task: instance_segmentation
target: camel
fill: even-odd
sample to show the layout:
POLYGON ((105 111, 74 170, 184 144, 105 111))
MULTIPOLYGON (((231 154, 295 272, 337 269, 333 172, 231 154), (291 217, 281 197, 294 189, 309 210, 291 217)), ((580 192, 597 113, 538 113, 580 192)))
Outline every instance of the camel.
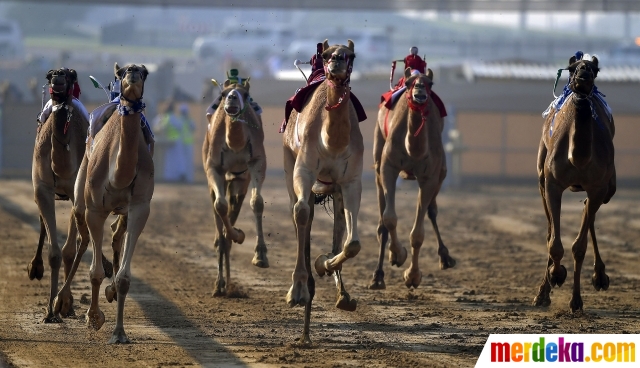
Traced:
POLYGON ((233 82, 226 79, 221 93, 223 104, 210 115, 208 113, 209 125, 202 149, 204 171, 207 178, 213 208, 216 233, 214 244, 218 254, 218 273, 213 296, 226 296, 230 283, 230 268, 229 259, 232 242, 242 244, 245 238, 244 232, 234 227, 250 183, 252 187, 250 204, 255 217, 256 237, 255 254, 251 264, 261 268, 268 268, 267 250, 263 235, 262 218, 264 203, 261 193, 261 188, 265 178, 266 168, 266 156, 264 146, 264 135, 261 119, 249 103, 249 80, 233 82), (226 263, 226 280, 223 274, 226 263))
POLYGON ((440 269, 455 267, 455 260, 450 256, 447 248, 443 243, 436 220, 437 214, 437 205, 436 198, 447 172, 444 152, 441 135, 445 124, 438 106, 432 97, 433 72, 428 68, 425 74, 406 68, 404 72, 406 90, 397 102, 394 108, 390 111, 383 102, 380 107, 374 133, 374 163, 380 215, 377 230, 377 235, 380 247, 378 264, 369 287, 373 289, 385 289, 383 265, 386 242, 391 236, 389 259, 392 265, 402 266, 407 259, 407 250, 401 246, 397 232, 397 216, 395 209, 396 180, 400 174, 403 179, 417 180, 419 185, 417 210, 414 225, 410 234, 411 262, 403 275, 405 285, 409 288, 419 286, 422 276, 419 267, 419 252, 424 240, 424 218, 427 213, 433 227, 437 241, 440 269))
MULTIPOLYGON (((55 210, 55 200, 70 200, 74 202, 74 186, 82 158, 85 152, 85 141, 87 129, 89 125, 85 116, 74 109, 72 92, 73 86, 77 79, 77 72, 72 69, 63 68, 56 70, 50 70, 46 76, 49 85, 52 102, 52 113, 43 121, 39 121, 34 150, 32 169, 32 178, 36 203, 40 214, 40 234, 36 253, 27 268, 29 278, 41 280, 44 270, 42 254, 45 237, 49 238, 50 245, 48 258, 51 269, 50 284, 50 295, 46 315, 43 321, 47 323, 62 323, 61 316, 66 317, 74 314, 71 294, 69 290, 67 302, 64 307, 54 309, 54 300, 58 291, 59 268, 64 260, 65 281, 69 278, 71 267, 75 254, 77 231, 73 213, 71 214, 65 243, 61 250, 58 244, 55 210)), ((110 263, 103 259, 105 269, 110 272, 110 263)))
POLYGON ((117 301, 116 325, 108 344, 130 342, 125 332, 123 323, 125 298, 129 290, 131 279, 131 262, 137 241, 147 221, 150 210, 150 202, 154 189, 154 168, 152 156, 152 145, 143 134, 144 122, 141 115, 146 105, 142 102, 144 87, 148 72, 145 66, 132 64, 121 67, 115 62, 114 71, 116 77, 121 83, 121 94, 117 109, 110 116, 103 129, 88 138, 86 153, 82 162, 75 189, 76 200, 75 207, 75 218, 82 236, 90 236, 93 244, 93 255, 90 273, 92 288, 91 304, 86 315, 87 326, 99 330, 105 322, 105 317, 99 306, 98 299, 100 286, 105 276, 102 264, 99 260, 102 255, 102 244, 104 223, 109 214, 119 215, 111 227, 114 232, 113 241, 115 277, 105 290, 106 297, 109 302, 117 301))
POLYGON ((613 139, 615 132, 614 121, 594 83, 599 70, 597 57, 579 54, 571 57, 567 69, 571 72, 566 89, 566 100, 557 110, 553 109, 544 122, 539 149, 537 165, 540 191, 548 223, 547 241, 548 253, 548 260, 543 279, 533 303, 536 306, 549 306, 551 302, 549 294, 552 286, 562 286, 567 276, 566 268, 561 263, 564 253, 560 233, 560 222, 562 194, 568 187, 572 192, 585 191, 587 195, 585 202, 580 228, 577 236, 572 245, 572 252, 574 260, 574 280, 572 297, 569 303, 570 309, 574 312, 583 308, 583 303, 580 293, 580 274, 588 243, 587 233, 590 232, 595 256, 594 273, 591 281, 596 290, 607 290, 609 282, 597 245, 594 222, 596 213, 600 206, 609 202, 616 190, 616 182, 613 139))
POLYGON ((361 182, 364 147, 356 110, 351 99, 349 80, 355 55, 353 42, 348 39, 348 46, 342 45, 329 46, 328 40, 324 40, 322 54, 327 78, 308 96, 301 112, 293 111, 289 117, 283 137, 285 179, 290 199, 290 206, 297 237, 297 257, 292 279, 293 283, 286 297, 289 306, 305 306, 303 335, 299 342, 306 345, 311 343, 309 329, 312 302, 315 292, 315 282, 311 273, 310 252, 310 234, 314 213, 315 194, 334 194, 334 224, 332 253, 317 256, 314 266, 319 276, 334 274, 337 290, 336 307, 344 310, 355 311, 358 302, 351 298, 343 285, 341 271, 343 262, 358 255, 361 247, 357 229, 357 218, 360 205, 362 186, 361 182), (341 251, 339 246, 346 229, 347 236, 341 251))

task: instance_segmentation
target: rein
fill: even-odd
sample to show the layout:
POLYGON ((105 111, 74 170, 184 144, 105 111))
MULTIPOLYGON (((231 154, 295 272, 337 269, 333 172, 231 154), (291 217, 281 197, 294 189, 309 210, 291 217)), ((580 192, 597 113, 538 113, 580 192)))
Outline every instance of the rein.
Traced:
MULTIPOLYGON (((324 108, 328 111, 338 108, 342 103, 348 100, 347 92, 350 92, 350 87, 347 83, 343 83, 344 90, 342 94, 339 98, 337 103, 333 105, 329 105, 328 100, 324 108)), ((331 88, 336 89, 341 86, 339 86, 335 84, 331 81, 332 80, 326 79, 327 83, 331 88)))
POLYGON ((419 104, 414 102, 412 98, 412 92, 417 79, 416 80, 410 89, 407 89, 407 97, 408 107, 413 111, 419 111, 421 115, 421 124, 417 130, 413 135, 416 138, 424 127, 429 113, 430 112, 427 107, 431 91, 427 92, 427 98, 424 103, 419 104))

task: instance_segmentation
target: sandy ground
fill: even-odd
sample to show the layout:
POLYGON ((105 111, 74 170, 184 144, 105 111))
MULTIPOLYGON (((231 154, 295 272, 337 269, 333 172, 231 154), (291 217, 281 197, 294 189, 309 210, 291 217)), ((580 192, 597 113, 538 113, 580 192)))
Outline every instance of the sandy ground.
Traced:
MULTIPOLYGON (((0 180, 0 301, 0 366, 145 367, 188 366, 229 367, 466 367, 473 366, 489 333, 640 333, 640 270, 637 263, 640 252, 640 190, 620 190, 609 204, 600 209, 596 223, 601 251, 612 284, 607 292, 597 292, 590 286, 591 266, 582 269, 584 313, 568 314, 571 276, 563 287, 552 291, 552 306, 543 309, 530 306, 546 264, 545 249, 546 221, 536 187, 476 187, 442 193, 439 198, 439 223, 444 241, 458 264, 453 270, 438 270, 435 239, 430 230, 421 255, 422 284, 415 290, 407 290, 401 279, 402 270, 385 264, 387 290, 375 291, 367 289, 377 258, 378 247, 375 232, 378 219, 375 189, 370 178, 365 178, 359 226, 363 249, 357 257, 345 264, 343 273, 349 293, 360 301, 356 313, 335 309, 335 289, 331 278, 316 279, 317 294, 313 306, 311 333, 313 348, 298 348, 294 343, 301 333, 303 309, 287 307, 284 299, 291 282, 296 241, 288 212, 288 201, 281 176, 268 177, 263 193, 266 202, 264 224, 271 268, 264 270, 251 266, 255 233, 250 209, 245 207, 237 223, 247 234, 245 243, 232 248, 232 280, 247 297, 241 298, 213 298, 212 293, 217 266, 214 250, 212 210, 205 184, 185 185, 157 184, 150 217, 136 249, 132 269, 134 276, 125 311, 125 327, 132 344, 115 346, 106 344, 114 327, 116 307, 101 296, 101 307, 108 319, 100 331, 89 330, 83 322, 90 290, 88 271, 91 250, 86 253, 73 288, 78 317, 66 318, 63 324, 41 324, 50 281, 48 265, 42 281, 28 281, 26 266, 36 249, 38 221, 30 180, 0 180)), ((571 275, 570 245, 578 230, 583 195, 566 193, 563 208, 563 239, 566 257, 564 263, 571 275)), ((415 211, 416 190, 412 182, 404 182, 398 194, 399 228, 405 247, 415 211)), ((331 218, 318 207, 312 235, 312 257, 330 250, 331 218)), ((58 229, 66 229, 70 204, 58 202, 58 229)), ((593 264, 590 249, 584 265, 593 264)))

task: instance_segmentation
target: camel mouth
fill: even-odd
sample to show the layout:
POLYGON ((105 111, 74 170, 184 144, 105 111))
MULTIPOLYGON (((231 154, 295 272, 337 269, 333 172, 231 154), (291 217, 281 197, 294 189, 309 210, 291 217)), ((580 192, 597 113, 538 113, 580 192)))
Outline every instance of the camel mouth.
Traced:
POLYGON ((421 104, 426 102, 427 100, 427 95, 425 94, 415 94, 414 96, 413 94, 413 99, 416 103, 421 104))
POLYGON ((240 111, 240 107, 236 105, 225 105, 224 108, 225 112, 230 115, 235 115, 239 113, 240 111))
POLYGON ((66 84, 65 82, 57 83, 59 82, 55 82, 51 84, 51 89, 55 92, 59 93, 60 92, 64 92, 66 88, 66 84))

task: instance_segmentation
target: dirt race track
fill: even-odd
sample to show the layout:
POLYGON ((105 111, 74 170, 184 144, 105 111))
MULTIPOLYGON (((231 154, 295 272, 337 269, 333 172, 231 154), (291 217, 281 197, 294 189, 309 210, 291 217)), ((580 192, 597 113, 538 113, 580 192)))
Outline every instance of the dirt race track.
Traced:
MULTIPOLYGON (((387 290, 377 291, 367 290, 377 259, 376 225, 378 220, 375 190, 371 178, 365 180, 358 226, 363 247, 359 255, 345 264, 343 273, 348 291, 359 301, 357 312, 336 310, 333 278, 317 279, 311 326, 312 348, 300 348, 294 345, 302 330, 303 308, 289 308, 283 300, 289 288, 294 264, 295 239, 282 179, 278 176, 268 177, 263 193, 265 201, 264 226, 271 268, 264 270, 251 266, 255 233, 249 206, 243 210, 237 224, 248 235, 244 245, 234 245, 231 258, 232 278, 242 298, 213 298, 212 293, 217 266, 214 250, 212 209, 205 184, 183 185, 156 184, 151 213, 133 259, 133 279, 125 311, 125 328, 133 344, 115 346, 106 344, 114 328, 116 305, 107 303, 103 295, 99 299, 107 321, 100 331, 89 330, 83 322, 90 290, 88 272, 91 248, 86 253, 73 286, 77 317, 66 318, 63 324, 41 324, 49 289, 49 267, 41 281, 27 279, 26 266, 35 251, 38 235, 38 217, 29 180, 0 180, 0 251, 0 365, 24 367, 139 367, 194 366, 221 367, 473 367, 489 333, 640 333, 640 271, 638 260, 640 249, 640 190, 620 190, 609 204, 601 207, 596 224, 601 251, 611 283, 608 291, 596 292, 590 284, 593 257, 590 245, 582 275, 584 313, 569 314, 571 275, 562 288, 552 290, 552 305, 547 308, 530 307, 546 263, 545 241, 546 221, 536 187, 478 187, 442 193, 439 198, 439 223, 443 238, 457 264, 453 270, 438 270, 435 239, 427 222, 427 239, 421 255, 422 284, 415 290, 408 290, 401 281, 402 270, 385 264, 387 290)), ((581 215, 583 194, 566 193, 563 212, 564 265, 572 275, 571 247, 581 215)), ((398 194, 399 229, 405 247, 415 211, 416 190, 411 182, 404 182, 398 194)), ((331 218, 317 207, 312 236, 312 257, 330 251, 331 218)), ((70 204, 58 202, 58 229, 66 229, 70 204)), ((111 257, 108 243, 104 251, 111 257)))

